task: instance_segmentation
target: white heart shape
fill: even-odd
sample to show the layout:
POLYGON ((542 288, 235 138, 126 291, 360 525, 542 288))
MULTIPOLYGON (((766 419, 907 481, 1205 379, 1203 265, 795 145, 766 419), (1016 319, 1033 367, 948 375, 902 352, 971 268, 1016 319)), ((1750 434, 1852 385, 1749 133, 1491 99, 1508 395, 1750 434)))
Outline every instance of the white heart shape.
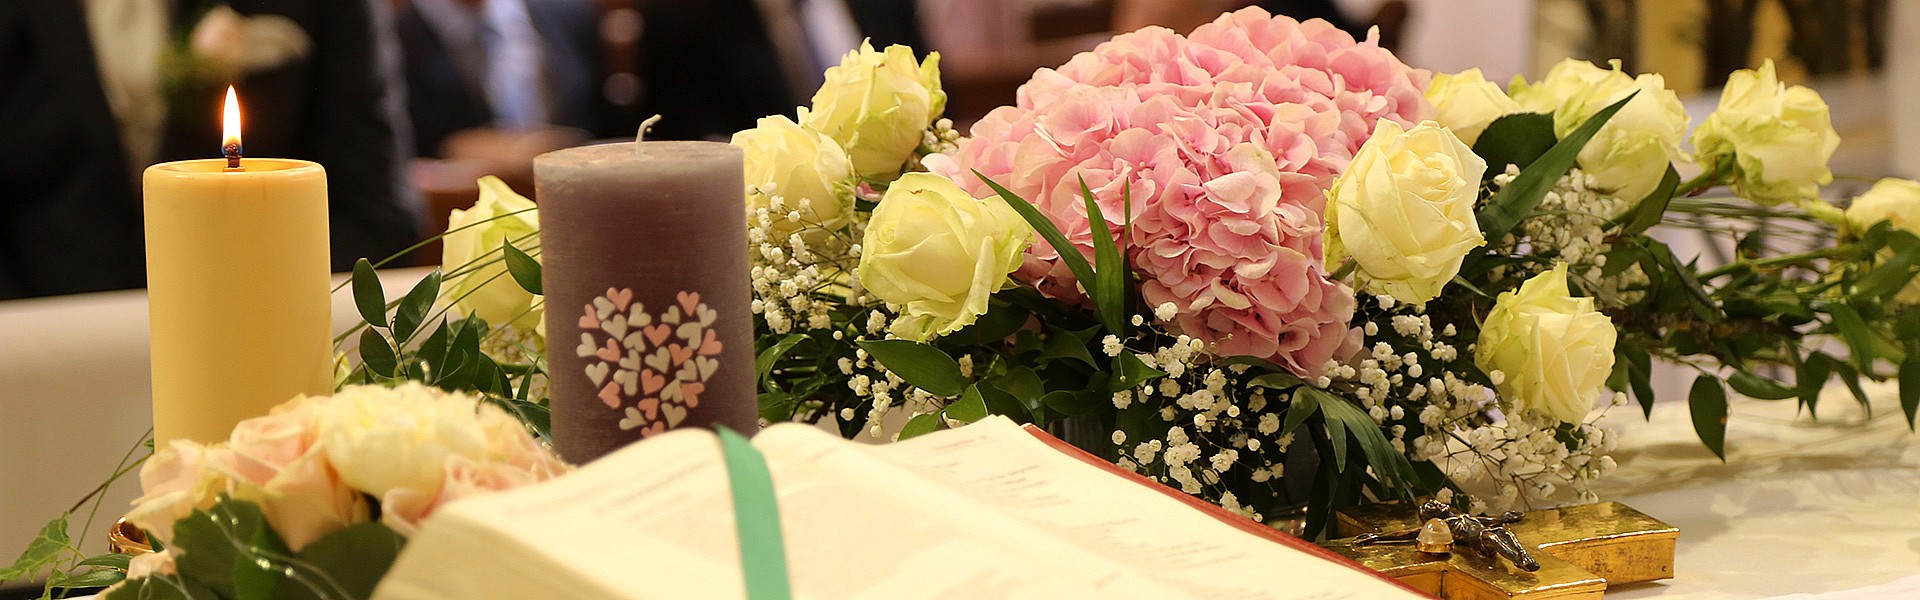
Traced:
POLYGON ((635 407, 629 407, 625 409, 625 417, 619 421, 618 425, 621 430, 630 430, 645 426, 646 420, 642 414, 635 407))
POLYGON ((703 326, 711 326, 717 317, 717 312, 703 303, 698 306, 696 311, 698 315, 699 321, 703 326))
POLYGON ((702 356, 696 358, 691 364, 697 365, 699 373, 699 381, 705 381, 710 380, 714 372, 719 365, 719 361, 711 357, 702 356))
POLYGON ((608 364, 604 362, 596 362, 585 367, 585 372, 592 380, 597 388, 604 383, 608 375, 610 368, 608 364))
POLYGON ((583 332, 581 335, 581 345, 576 348, 577 356, 584 358, 585 357, 592 356, 598 351, 598 346, 594 341, 590 334, 583 332))
POLYGON ((681 314, 678 306, 672 306, 666 314, 661 319, 662 323, 673 324, 679 324, 681 321, 681 314))
POLYGON ((608 316, 614 312, 615 306, 612 301, 604 297, 597 297, 593 299, 593 304, 596 310, 597 315, 602 321, 606 320, 608 316))
POLYGON ((661 399, 678 402, 684 402, 684 398, 679 380, 675 380, 667 384, 661 392, 661 399))
POLYGON ((663 404, 661 408, 662 412, 666 418, 669 427, 673 427, 685 420, 688 410, 684 407, 677 404, 663 404))
POLYGON ((697 350, 703 340, 702 336, 703 330, 701 324, 694 322, 690 322, 679 326, 676 331, 677 336, 688 342, 689 347, 697 350))
POLYGON ((636 303, 630 307, 631 313, 627 319, 629 327, 638 328, 645 327, 652 324, 652 314, 645 312, 644 305, 636 303))
POLYGON ((620 339, 625 336, 628 330, 628 326, 626 321, 622 319, 610 319, 602 322, 601 329, 609 334, 615 339, 620 339))

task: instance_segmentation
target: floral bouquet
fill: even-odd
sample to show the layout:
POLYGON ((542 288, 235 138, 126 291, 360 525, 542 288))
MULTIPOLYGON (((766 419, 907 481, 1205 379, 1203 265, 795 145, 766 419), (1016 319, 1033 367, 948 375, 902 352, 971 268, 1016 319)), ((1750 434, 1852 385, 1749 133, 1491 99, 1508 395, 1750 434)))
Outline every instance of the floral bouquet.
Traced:
MULTIPOLYGON (((1920 372, 1920 311, 1901 310, 1915 295, 1917 185, 1886 181, 1844 211, 1818 199, 1837 140, 1818 94, 1777 82, 1771 66, 1735 73, 1718 109, 1685 142, 1690 118, 1661 77, 1567 60, 1540 81, 1497 86, 1473 71, 1439 77, 1405 65, 1371 39, 1358 41, 1320 21, 1299 22, 1246 8, 1183 35, 1157 27, 1121 35, 1022 85, 1015 105, 993 110, 963 137, 943 118, 936 54, 918 62, 906 47, 851 52, 795 120, 774 115, 733 139, 745 152, 763 419, 833 420, 844 434, 909 437, 998 414, 1047 427, 1118 464, 1258 520, 1305 503, 1310 535, 1323 529, 1331 509, 1364 501, 1439 496, 1475 513, 1577 494, 1614 467, 1600 417, 1630 397, 1650 409, 1653 357, 1699 371, 1688 402, 1702 442, 1722 453, 1728 389, 1755 399, 1813 401, 1833 377, 1861 396, 1858 379, 1920 372), (1740 257, 1710 270, 1685 260, 1648 232, 1658 224, 1730 238, 1740 257), (1701 175, 1682 182, 1675 163, 1699 163, 1701 175), (1738 198, 1698 197, 1724 183, 1738 198)), ((1900 396, 1911 422, 1920 386, 1907 385, 1900 396)))

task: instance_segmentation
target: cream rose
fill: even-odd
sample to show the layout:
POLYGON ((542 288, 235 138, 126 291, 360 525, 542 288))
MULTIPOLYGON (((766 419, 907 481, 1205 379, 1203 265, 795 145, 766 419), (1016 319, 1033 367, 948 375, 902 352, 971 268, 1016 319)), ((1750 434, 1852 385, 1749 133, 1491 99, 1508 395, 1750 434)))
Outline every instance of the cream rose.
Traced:
POLYGON ((1609 318, 1593 309, 1593 299, 1570 297, 1565 264, 1527 280, 1516 290, 1501 293, 1482 326, 1475 352, 1475 363, 1496 379, 1503 406, 1513 415, 1540 413, 1564 422, 1583 421, 1613 368, 1617 333, 1609 318))
POLYGON ((892 184, 874 211, 863 240, 858 273, 861 285, 883 300, 903 308, 891 331, 900 338, 923 341, 931 336, 950 333, 968 325, 987 310, 989 297, 1007 283, 1009 274, 1019 267, 1033 234, 1027 223, 1000 198, 974 199, 951 180, 929 173, 908 173, 892 184))
POLYGON ((1513 98, 1529 110, 1553 112, 1556 136, 1564 138, 1596 113, 1631 94, 1638 93, 1608 121, 1582 149, 1577 160, 1581 169, 1595 178, 1599 187, 1628 202, 1638 202, 1656 188, 1670 165, 1682 156, 1679 145, 1691 120, 1675 93, 1665 87, 1664 78, 1654 73, 1631 77, 1620 70, 1618 61, 1613 61, 1611 69, 1602 69, 1582 60, 1568 59, 1555 66, 1540 83, 1531 85, 1516 81, 1513 87, 1513 98))
POLYGON ((1361 284, 1372 292, 1387 294, 1400 301, 1419 304, 1434 298, 1457 273, 1467 253, 1485 243, 1473 212, 1486 163, 1446 128, 1427 121, 1406 132, 1392 120, 1381 119, 1372 134, 1328 192, 1326 254, 1330 270, 1350 256, 1356 263, 1361 284))
POLYGON ((325 536, 368 519, 370 510, 362 494, 348 487, 334 471, 322 449, 316 443, 319 436, 316 407, 329 402, 329 398, 301 398, 274 408, 269 415, 246 420, 237 425, 224 449, 210 454, 207 467, 226 476, 232 483, 232 497, 257 504, 272 527, 292 550, 298 551, 325 536))
POLYGON ((938 53, 930 53, 923 63, 916 60, 910 47, 894 45, 879 53, 864 41, 860 48, 845 55, 839 65, 825 70, 825 82, 812 98, 810 111, 802 111, 800 122, 833 138, 847 151, 855 171, 865 177, 886 178, 895 175, 922 141, 924 132, 943 111, 947 97, 941 87, 938 68, 938 53))
POLYGON ((456 455, 481 460, 490 453, 487 431, 475 420, 476 399, 460 394, 449 393, 410 382, 395 388, 356 386, 340 390, 319 413, 320 442, 341 479, 351 486, 379 498, 394 489, 439 490, 447 457, 456 455))
POLYGON ((133 501, 134 507, 126 516, 129 521, 167 543, 171 543, 174 524, 194 511, 212 506, 220 493, 225 492, 228 484, 225 478, 205 468, 208 452, 206 447, 191 441, 175 440, 154 453, 142 466, 139 473, 142 495, 133 501))
POLYGON ((1707 168, 1731 159, 1734 169, 1732 186, 1736 194, 1757 203, 1769 205, 1817 196, 1819 186, 1832 182, 1828 163, 1840 141, 1831 124, 1827 105, 1816 92, 1803 86, 1785 86, 1778 81, 1772 61, 1768 60, 1757 70, 1741 70, 1731 73, 1716 109, 1692 135, 1698 163, 1707 168))
MULTIPOLYGON (((460 314, 476 314, 495 326, 509 325, 534 332, 543 319, 542 303, 519 285, 508 272, 502 254, 503 241, 511 240, 516 248, 526 250, 537 248, 539 243, 538 212, 533 202, 516 193, 497 177, 488 176, 479 179, 480 197, 472 209, 451 211, 449 219, 449 231, 442 239, 443 249, 442 266, 449 274, 461 269, 467 272, 449 278, 443 283, 441 295, 460 314), (462 269, 466 265, 489 262, 486 266, 462 269)), ((540 255, 532 253, 537 261, 540 255)))
POLYGON ((1505 115, 1526 111, 1496 85, 1486 80, 1477 67, 1457 74, 1439 74, 1434 76, 1426 94, 1427 99, 1436 107, 1436 120, 1447 127, 1464 143, 1471 146, 1492 122, 1505 115))
MULTIPOLYGON (((1920 235, 1920 183, 1913 180, 1893 178, 1886 178, 1880 180, 1866 192, 1855 199, 1845 212, 1846 219, 1853 229, 1863 231, 1882 221, 1889 221, 1892 228, 1920 235)), ((1899 303, 1920 304, 1920 279, 1915 279, 1894 297, 1899 303)))
POLYGON ((846 154, 833 139, 782 116, 760 118, 755 128, 741 131, 733 135, 731 143, 743 150, 748 215, 751 220, 759 209, 767 209, 773 221, 767 233, 773 243, 784 244, 789 235, 806 227, 834 229, 844 226, 851 215, 853 171, 846 154), (787 219, 792 212, 798 212, 799 221, 787 219), (781 197, 779 204, 773 203, 773 196, 781 197))

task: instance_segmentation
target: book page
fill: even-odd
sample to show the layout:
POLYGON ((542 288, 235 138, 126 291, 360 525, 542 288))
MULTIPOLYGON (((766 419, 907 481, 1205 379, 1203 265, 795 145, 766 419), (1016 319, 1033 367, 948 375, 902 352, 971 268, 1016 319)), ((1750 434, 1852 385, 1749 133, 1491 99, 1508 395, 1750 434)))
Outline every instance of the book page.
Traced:
MULTIPOLYGON (((954 430, 882 446, 854 446, 818 432, 780 426, 762 433, 754 442, 770 454, 811 456, 819 468, 854 473, 875 471, 868 463, 883 462, 897 467, 879 472, 906 473, 940 487, 942 493, 967 497, 1000 513, 980 520, 1022 523, 1097 556, 1099 561, 1154 579, 1188 597, 1250 599, 1317 599, 1417 597, 1414 593, 1352 568, 1243 532, 1158 491, 1087 464, 1047 446, 1011 421, 997 417, 954 430)), ((900 483, 902 491, 917 489, 900 483)))

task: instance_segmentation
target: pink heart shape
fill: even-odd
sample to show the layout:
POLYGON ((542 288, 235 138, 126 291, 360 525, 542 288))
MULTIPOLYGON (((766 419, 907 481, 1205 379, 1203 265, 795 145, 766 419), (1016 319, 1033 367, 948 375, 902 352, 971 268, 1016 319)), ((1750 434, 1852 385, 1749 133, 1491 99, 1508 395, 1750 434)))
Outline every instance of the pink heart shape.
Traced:
POLYGON ((614 302, 621 312, 625 312, 632 301, 633 293, 631 289, 622 289, 616 290, 610 287, 607 291, 606 297, 614 302))
POLYGON ((688 407, 697 407, 699 404, 699 394, 704 392, 704 383, 683 383, 681 387, 683 398, 688 407))
POLYGON ((705 356, 714 356, 720 354, 723 348, 722 343, 717 340, 717 335, 716 331, 712 329, 708 329, 702 342, 699 347, 699 354, 705 356))
POLYGON ((591 303, 584 305, 584 313, 577 323, 583 329, 598 329, 600 324, 594 308, 591 303))
POLYGON ((670 325, 664 324, 659 324, 645 328, 645 334, 647 338, 654 346, 658 346, 666 340, 672 333, 672 329, 670 325))
POLYGON ((684 363, 693 356, 694 352, 693 348, 684 347, 678 344, 669 346, 669 351, 672 357, 672 366, 677 367, 684 363))
POLYGON ((596 351, 596 355, 603 360, 611 362, 616 362, 621 359, 622 352, 615 340, 609 339, 605 341, 605 346, 600 348, 596 351))
POLYGON ((649 420, 657 419, 660 403, 660 399, 649 397, 641 400, 637 403, 637 407, 646 414, 649 420))
POLYGON ((688 315, 694 315, 700 298, 699 294, 684 291, 678 293, 676 298, 684 313, 688 315))
POLYGON ((601 389, 598 396, 608 407, 617 409, 620 405, 619 384, 610 381, 606 386, 601 389))
POLYGON ((665 432, 666 424, 662 421, 655 421, 653 424, 641 430, 641 437, 646 437, 660 434, 665 432))
POLYGON ((641 373, 641 384, 644 393, 650 395, 656 393, 665 385, 667 381, 665 377, 650 370, 641 373))

